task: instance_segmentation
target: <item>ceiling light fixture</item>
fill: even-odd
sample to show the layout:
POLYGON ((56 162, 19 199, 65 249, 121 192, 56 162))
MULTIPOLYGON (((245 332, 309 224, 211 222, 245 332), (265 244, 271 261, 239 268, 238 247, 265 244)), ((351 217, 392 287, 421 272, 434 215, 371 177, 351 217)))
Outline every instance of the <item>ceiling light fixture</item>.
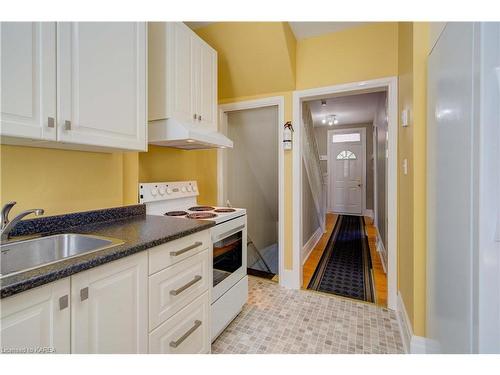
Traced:
POLYGON ((333 124, 337 125, 339 122, 335 114, 333 117, 333 124))
POLYGON ((334 120, 332 116, 329 116, 328 123, 329 126, 332 126, 334 124, 334 120))
POLYGON ((321 122, 323 123, 321 124, 326 124, 326 118, 323 118, 321 122))
POLYGON ((324 108, 326 105, 326 100, 324 99, 321 100, 321 104, 324 108))

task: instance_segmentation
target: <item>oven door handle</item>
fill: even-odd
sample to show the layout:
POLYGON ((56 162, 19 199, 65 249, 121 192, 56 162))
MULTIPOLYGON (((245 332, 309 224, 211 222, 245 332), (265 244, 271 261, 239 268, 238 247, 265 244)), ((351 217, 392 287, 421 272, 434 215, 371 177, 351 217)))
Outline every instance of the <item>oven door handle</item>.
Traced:
POLYGON ((216 236, 216 237, 213 238, 213 242, 217 242, 227 237, 240 231, 245 228, 245 225, 243 224, 226 232, 216 236))

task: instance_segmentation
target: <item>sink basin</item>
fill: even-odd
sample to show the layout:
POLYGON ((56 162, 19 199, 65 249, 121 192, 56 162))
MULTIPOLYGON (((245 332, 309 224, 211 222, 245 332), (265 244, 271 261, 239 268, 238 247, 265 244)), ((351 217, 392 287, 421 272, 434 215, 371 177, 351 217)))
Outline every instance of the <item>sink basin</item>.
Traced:
POLYGON ((0 277, 9 276, 16 273, 22 272, 59 261, 122 244, 123 241, 111 238, 90 235, 76 234, 61 234, 15 242, 7 243, 0 245, 1 255, 0 261, 1 265, 1 272, 0 277))

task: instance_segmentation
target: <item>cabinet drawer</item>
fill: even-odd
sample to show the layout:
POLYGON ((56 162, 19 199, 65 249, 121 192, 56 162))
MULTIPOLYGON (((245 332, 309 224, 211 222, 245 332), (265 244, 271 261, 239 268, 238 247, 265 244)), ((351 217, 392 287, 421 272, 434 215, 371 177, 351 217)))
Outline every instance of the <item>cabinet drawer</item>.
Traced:
POLYGON ((210 264, 209 251, 206 250, 153 275, 149 279, 149 330, 153 329, 176 313, 208 289, 211 284, 210 264))
POLYGON ((201 354, 210 352, 210 322, 209 317, 210 305, 208 292, 206 292, 153 331, 149 336, 149 347, 150 353, 157 354, 201 354))
POLYGON ((208 248, 211 240, 210 231, 206 230, 201 232, 166 243, 149 250, 149 275, 153 274, 163 269, 187 258, 208 248))

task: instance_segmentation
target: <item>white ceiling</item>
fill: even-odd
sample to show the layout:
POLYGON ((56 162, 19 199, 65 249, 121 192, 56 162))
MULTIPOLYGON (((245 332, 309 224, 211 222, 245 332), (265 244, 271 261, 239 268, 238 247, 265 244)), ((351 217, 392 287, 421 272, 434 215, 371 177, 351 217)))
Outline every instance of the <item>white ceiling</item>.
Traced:
POLYGON ((385 97, 386 92, 376 92, 374 93, 360 94, 326 99, 326 107, 321 106, 321 99, 308 102, 311 111, 313 122, 313 126, 329 126, 328 123, 322 125, 322 119, 329 115, 335 115, 339 122, 336 126, 368 123, 372 123, 376 114, 377 106, 382 97, 385 97))
MULTIPOLYGON (((306 38, 330 33, 335 32, 362 25, 367 24, 367 22, 321 22, 289 22, 292 30, 297 40, 306 38)), ((210 25, 215 22, 184 22, 187 26, 194 30, 210 25)))
POLYGON ((336 32, 350 28, 366 24, 366 22, 289 22, 289 23, 296 38, 298 40, 315 36, 336 32))

